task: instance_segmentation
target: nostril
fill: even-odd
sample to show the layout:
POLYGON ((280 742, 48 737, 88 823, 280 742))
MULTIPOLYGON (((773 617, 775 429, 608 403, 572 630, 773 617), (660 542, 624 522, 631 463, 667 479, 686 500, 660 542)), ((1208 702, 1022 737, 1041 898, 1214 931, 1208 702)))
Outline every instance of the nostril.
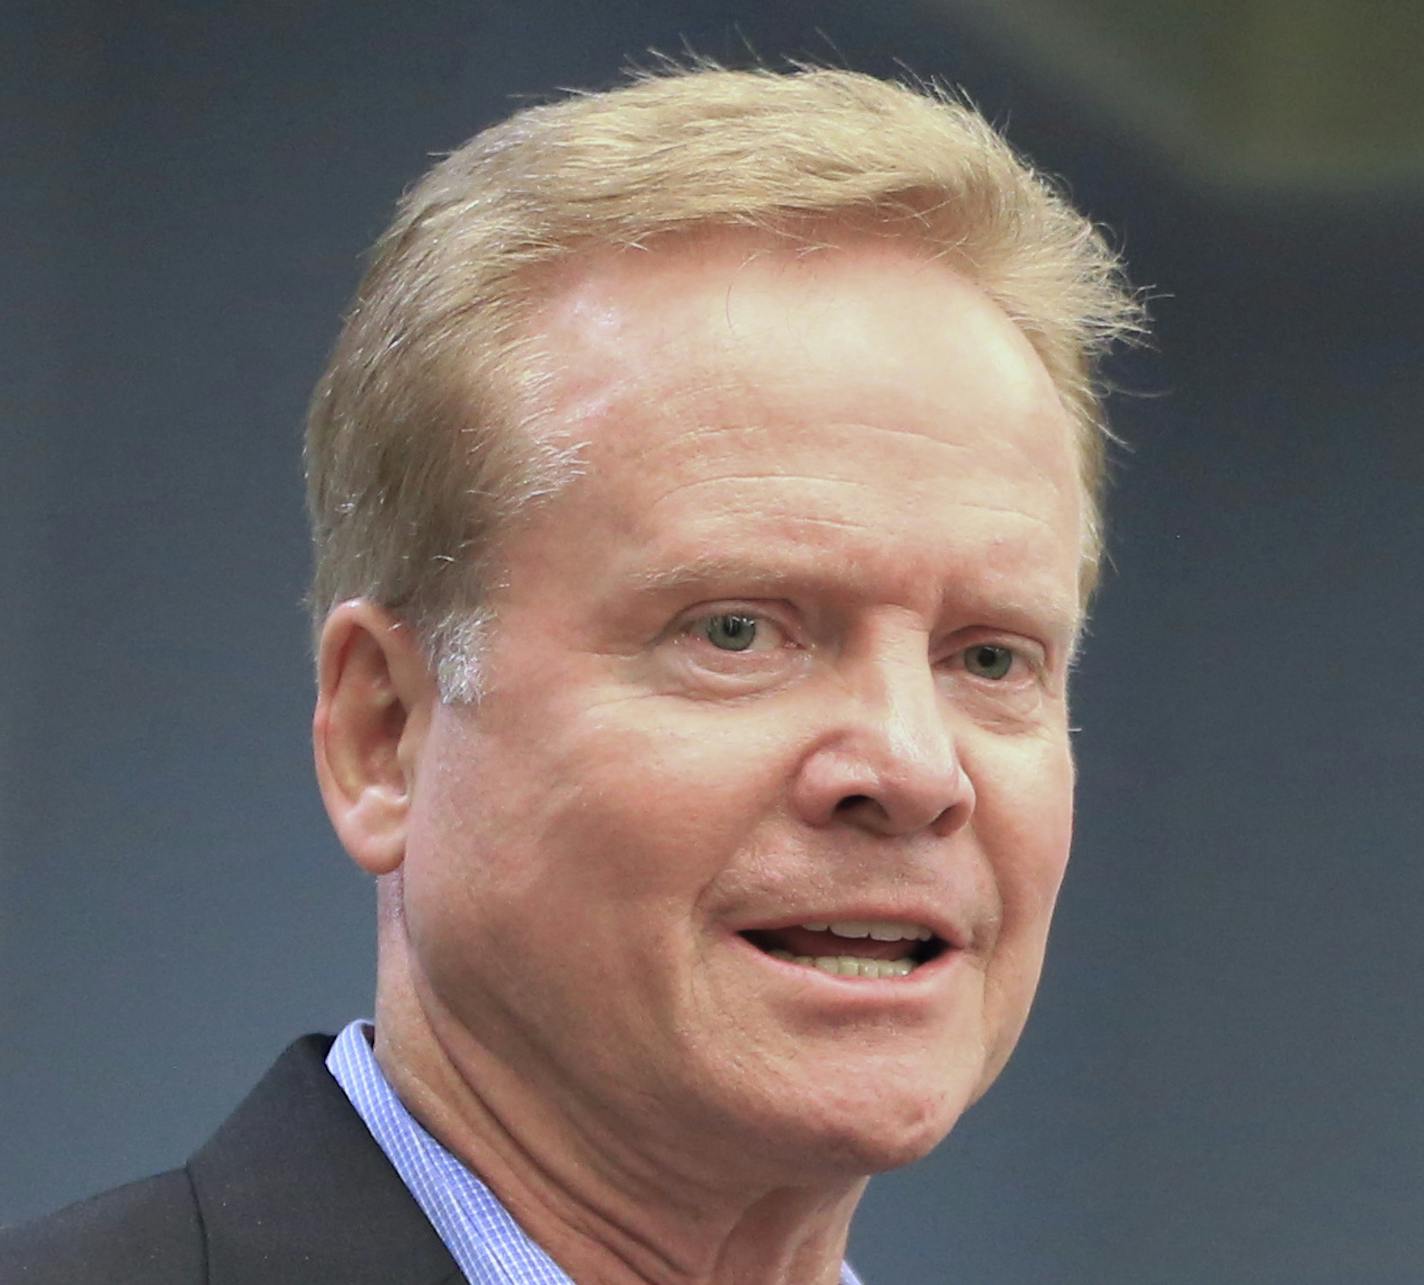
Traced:
POLYGON ((836 806, 836 811, 851 811, 861 806, 872 802, 869 796, 862 794, 853 794, 841 799, 836 806))

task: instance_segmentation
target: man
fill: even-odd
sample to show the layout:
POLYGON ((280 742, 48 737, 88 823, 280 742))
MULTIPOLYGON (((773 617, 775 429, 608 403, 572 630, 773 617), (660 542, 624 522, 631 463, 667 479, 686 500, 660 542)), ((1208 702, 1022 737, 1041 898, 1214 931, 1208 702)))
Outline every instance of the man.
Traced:
POLYGON ((299 1043, 187 1167, 87 1203, 0 1241, 4 1281, 847 1282, 846 1229, 869 1175, 924 1157, 998 1075, 1026 1020, 1070 843, 1072 778, 1066 675, 1098 564, 1103 432, 1091 380, 1094 356, 1136 316, 1095 232, 962 106, 850 73, 697 70, 524 111, 444 159, 408 196, 382 241, 312 407, 309 450, 319 688, 313 735, 320 790, 343 846, 379 887, 379 963, 375 1023, 299 1043))

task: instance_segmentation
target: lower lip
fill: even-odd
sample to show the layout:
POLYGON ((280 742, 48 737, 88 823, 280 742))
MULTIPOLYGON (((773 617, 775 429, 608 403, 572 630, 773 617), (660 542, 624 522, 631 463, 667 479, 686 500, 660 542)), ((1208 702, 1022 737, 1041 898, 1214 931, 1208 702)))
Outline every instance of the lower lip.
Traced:
POLYGON ((953 970, 962 952, 956 948, 944 946, 935 958, 919 965, 907 976, 896 978, 849 977, 829 973, 817 968, 779 959, 767 953, 739 934, 732 934, 734 943, 786 977, 817 988, 827 997, 833 996, 850 1003, 858 997, 867 1002, 881 1004, 894 999, 911 1000, 920 998, 953 970))

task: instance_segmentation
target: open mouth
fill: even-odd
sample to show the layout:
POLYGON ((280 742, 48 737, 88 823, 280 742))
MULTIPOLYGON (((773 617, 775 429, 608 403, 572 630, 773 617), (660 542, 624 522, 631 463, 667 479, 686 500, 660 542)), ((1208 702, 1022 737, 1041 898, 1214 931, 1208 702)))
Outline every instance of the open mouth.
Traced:
POLYGON ((907 977, 918 968, 943 954, 949 945, 926 926, 898 921, 811 922, 778 928, 746 930, 741 936, 774 958, 841 977, 876 979, 907 977))

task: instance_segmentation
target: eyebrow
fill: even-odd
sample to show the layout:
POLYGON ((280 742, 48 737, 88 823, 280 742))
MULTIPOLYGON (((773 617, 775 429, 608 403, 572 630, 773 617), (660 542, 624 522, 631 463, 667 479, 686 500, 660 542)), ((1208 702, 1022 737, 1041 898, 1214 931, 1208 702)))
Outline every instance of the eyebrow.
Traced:
MULTIPOLYGON (((839 563, 827 565, 825 557, 818 554, 815 560, 794 560, 777 564, 757 563, 713 553, 676 561, 667 565, 636 570, 630 576, 631 587, 641 596, 660 597, 709 584, 734 584, 751 589, 770 587, 809 590, 845 587, 846 579, 839 571, 839 563)), ((1084 622, 1077 600, 1062 602, 1047 598, 1016 595, 993 604, 994 613, 1006 613, 1022 620, 1026 626, 1031 622, 1046 624, 1064 639, 1071 655, 1076 651, 1084 622)))
POLYGON ((691 586, 720 581, 737 581, 754 584, 771 583, 801 584, 831 581, 835 578, 802 566, 774 568, 764 565, 749 565, 744 558, 730 558, 715 554, 708 554, 662 566, 637 570, 630 577, 634 590, 640 594, 661 595, 691 586))

